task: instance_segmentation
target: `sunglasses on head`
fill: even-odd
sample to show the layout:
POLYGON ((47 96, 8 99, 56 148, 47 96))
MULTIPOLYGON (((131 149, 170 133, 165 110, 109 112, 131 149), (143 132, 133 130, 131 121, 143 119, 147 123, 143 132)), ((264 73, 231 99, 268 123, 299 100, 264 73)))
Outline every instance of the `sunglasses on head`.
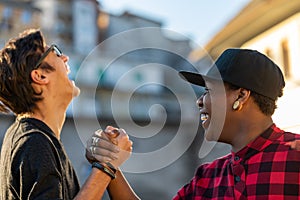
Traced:
POLYGON ((40 66, 42 62, 51 51, 52 51, 59 57, 63 56, 62 55, 62 51, 54 44, 52 44, 42 55, 41 57, 35 66, 34 69, 36 69, 40 66))

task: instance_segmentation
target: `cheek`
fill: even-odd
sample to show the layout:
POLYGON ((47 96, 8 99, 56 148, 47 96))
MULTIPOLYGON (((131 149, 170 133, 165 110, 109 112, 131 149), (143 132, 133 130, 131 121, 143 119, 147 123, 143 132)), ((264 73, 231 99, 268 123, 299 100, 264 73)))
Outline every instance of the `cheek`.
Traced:
POLYGON ((211 100, 210 96, 206 94, 203 98, 203 103, 204 105, 207 109, 211 107, 211 100))
POLYGON ((64 67, 62 68, 61 68, 59 72, 58 72, 60 77, 61 77, 62 80, 66 80, 69 79, 67 71, 65 67, 64 67))
POLYGON ((213 108, 214 105, 215 107, 214 99, 215 98, 213 98, 208 94, 206 94, 203 98, 203 105, 208 111, 209 109, 210 113, 213 108))
POLYGON ((211 98, 211 122, 210 124, 213 129, 214 134, 220 135, 227 118, 227 105, 226 98, 223 97, 225 96, 216 95, 211 98))
POLYGON ((225 111, 226 112, 227 105, 227 101, 226 97, 223 96, 225 95, 215 95, 210 98, 210 104, 212 111, 218 112, 218 113, 222 111, 225 111))

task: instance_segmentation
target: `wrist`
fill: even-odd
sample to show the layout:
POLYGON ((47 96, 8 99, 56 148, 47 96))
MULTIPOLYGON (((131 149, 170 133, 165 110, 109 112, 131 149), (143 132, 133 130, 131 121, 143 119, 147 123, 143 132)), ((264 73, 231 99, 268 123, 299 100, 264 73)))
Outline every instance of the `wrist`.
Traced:
POLYGON ((109 162, 108 161, 105 165, 109 168, 114 172, 115 175, 117 171, 117 168, 113 167, 115 166, 109 162))
POLYGON ((115 173, 117 172, 111 169, 111 168, 104 164, 97 162, 93 162, 92 164, 92 168, 96 168, 101 171, 108 175, 111 179, 115 179, 116 177, 115 173))

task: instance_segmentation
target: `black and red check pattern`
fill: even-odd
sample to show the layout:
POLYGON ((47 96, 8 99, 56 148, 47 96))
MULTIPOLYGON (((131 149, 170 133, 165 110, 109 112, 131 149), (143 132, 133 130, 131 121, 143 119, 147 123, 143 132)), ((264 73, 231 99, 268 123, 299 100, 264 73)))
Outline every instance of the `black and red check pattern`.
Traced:
POLYGON ((222 199, 226 200, 235 199, 260 200, 270 199, 281 200, 285 199, 292 200, 300 200, 300 151, 290 148, 289 141, 300 140, 300 134, 295 134, 281 130, 274 124, 264 132, 257 138, 237 153, 232 153, 216 160, 212 163, 201 165, 190 183, 181 188, 173 199, 174 200, 222 199))

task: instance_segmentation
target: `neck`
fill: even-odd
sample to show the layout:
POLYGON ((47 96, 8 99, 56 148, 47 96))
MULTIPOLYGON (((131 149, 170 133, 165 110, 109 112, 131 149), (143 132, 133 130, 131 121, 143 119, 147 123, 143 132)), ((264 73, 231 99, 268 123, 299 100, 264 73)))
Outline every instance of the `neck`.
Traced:
POLYGON ((264 117, 260 118, 256 116, 256 120, 252 121, 251 120, 246 122, 246 121, 237 124, 241 124, 236 127, 238 128, 235 132, 237 133, 231 142, 233 152, 237 152, 243 148, 248 144, 254 140, 261 134, 269 127, 273 124, 272 118, 270 117, 264 117))
POLYGON ((50 107, 51 108, 50 110, 44 109, 37 109, 32 112, 34 113, 29 113, 23 116, 34 118, 44 122, 53 132, 58 139, 60 139, 60 136, 63 125, 65 120, 66 114, 66 110, 59 112, 59 110, 54 108, 50 107))

